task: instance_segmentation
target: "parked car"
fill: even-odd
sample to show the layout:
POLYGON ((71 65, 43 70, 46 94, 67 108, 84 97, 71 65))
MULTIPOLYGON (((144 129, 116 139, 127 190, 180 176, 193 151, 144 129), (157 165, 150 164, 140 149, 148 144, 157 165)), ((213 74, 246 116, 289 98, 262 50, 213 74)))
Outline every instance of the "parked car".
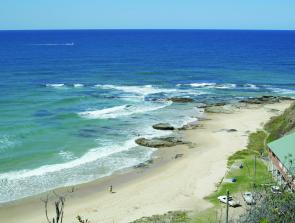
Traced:
MULTIPOLYGON (((228 201, 229 206, 234 207, 240 206, 241 205, 237 202, 233 200, 232 196, 229 196, 228 201)), ((219 196, 218 199, 219 201, 226 204, 227 202, 227 196, 223 195, 224 196, 219 196)))
POLYGON ((281 193, 280 188, 279 186, 271 186, 271 192, 277 194, 281 193))
POLYGON ((243 194, 243 198, 247 205, 248 204, 249 205, 256 204, 253 194, 250 192, 246 192, 243 194))

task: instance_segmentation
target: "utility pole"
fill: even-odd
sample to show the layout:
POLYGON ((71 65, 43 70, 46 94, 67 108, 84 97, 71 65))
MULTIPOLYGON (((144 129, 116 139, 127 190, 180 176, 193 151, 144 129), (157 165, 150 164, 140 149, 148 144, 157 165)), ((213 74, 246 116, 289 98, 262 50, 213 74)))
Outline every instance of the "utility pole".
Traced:
POLYGON ((256 155, 254 155, 254 187, 256 187, 256 155))
POLYGON ((226 203, 226 223, 228 223, 229 217, 229 190, 227 190, 226 203))

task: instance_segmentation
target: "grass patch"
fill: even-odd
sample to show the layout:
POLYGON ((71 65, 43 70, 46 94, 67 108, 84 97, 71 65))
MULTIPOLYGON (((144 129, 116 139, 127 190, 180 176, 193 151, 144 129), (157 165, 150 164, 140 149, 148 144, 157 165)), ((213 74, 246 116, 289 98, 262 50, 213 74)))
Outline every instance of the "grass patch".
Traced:
POLYGON ((239 151, 235 153, 228 158, 227 166, 229 167, 237 161, 243 160, 249 156, 249 155, 253 155, 254 153, 251 151, 247 149, 246 149, 239 151))
POLYGON ((247 149, 254 153, 259 154, 261 154, 265 152, 266 151, 266 147, 265 143, 267 138, 267 133, 265 131, 261 130, 254 133, 251 133, 249 137, 249 141, 247 147, 247 149))
POLYGON ((293 103, 289 108, 285 110, 285 112, 281 115, 275 117, 270 120, 265 126, 265 130, 269 133, 269 138, 268 136, 267 142, 270 142, 277 139, 281 137, 285 134, 295 129, 295 103, 293 103))
MULTIPOLYGON (((219 200, 218 202, 217 197, 222 195, 226 195, 226 191, 229 190, 231 194, 240 193, 251 190, 253 189, 254 181, 256 182, 256 185, 262 185, 260 184, 270 183, 272 178, 270 173, 267 170, 267 168, 264 163, 260 159, 256 158, 256 178, 254 172, 254 155, 248 152, 248 150, 244 150, 237 153, 232 156, 238 158, 238 161, 243 163, 243 169, 236 169, 231 171, 226 174, 225 178, 229 179, 232 178, 236 178, 237 182, 233 183, 223 182, 214 193, 205 198, 215 205, 219 205, 219 200)), ((231 162, 234 163, 233 157, 231 160, 231 162)))
POLYGON ((188 216, 187 212, 181 211, 171 211, 161 215, 154 215, 150 217, 143 217, 139 219, 132 222, 130 223, 187 223, 191 222, 191 220, 188 216))
POLYGON ((226 174, 225 179, 236 178, 238 182, 232 183, 226 182, 222 182, 214 193, 205 198, 215 205, 219 205, 219 200, 218 202, 217 197, 221 195, 226 195, 226 191, 229 190, 231 194, 248 191, 253 189, 254 183, 257 185, 263 184, 271 182, 272 177, 264 163, 259 157, 259 154, 266 153, 266 147, 265 143, 268 135, 265 131, 261 130, 256 132, 249 135, 249 141, 246 149, 238 151, 229 157, 227 164, 229 168, 235 163, 242 163, 244 168, 236 168, 231 170, 226 174), (254 169, 255 155, 256 157, 256 176, 254 169))
POLYGON ((224 222, 223 219, 222 213, 214 207, 201 212, 195 217, 194 218, 190 223, 213 223, 224 222))

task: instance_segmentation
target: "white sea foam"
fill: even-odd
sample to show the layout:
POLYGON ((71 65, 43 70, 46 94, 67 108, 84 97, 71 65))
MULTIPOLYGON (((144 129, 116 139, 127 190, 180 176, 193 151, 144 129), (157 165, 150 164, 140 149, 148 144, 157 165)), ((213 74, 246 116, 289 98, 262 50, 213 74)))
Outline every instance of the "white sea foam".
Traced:
POLYGON ((269 87, 268 89, 278 94, 289 95, 295 95, 295 90, 288 89, 278 88, 273 87, 269 87))
POLYGON ((249 83, 243 85, 244 88, 255 89, 259 89, 259 87, 254 84, 247 84, 249 83))
POLYGON ((73 87, 78 88, 84 87, 84 85, 79 83, 75 83, 77 84, 73 84, 73 87))
POLYGON ((215 83, 193 83, 189 84, 190 86, 195 87, 209 87, 214 86, 217 84, 215 83))
POLYGON ((130 139, 132 140, 129 140, 123 144, 113 145, 115 146, 109 146, 91 149, 85 154, 81 157, 65 163, 49 165, 42 166, 38 168, 30 170, 28 170, 14 171, 0 174, 0 180, 11 180, 23 178, 28 178, 28 177, 45 175, 45 174, 57 172, 63 170, 69 169, 80 166, 84 164, 96 161, 101 158, 109 156, 113 154, 128 150, 136 146, 135 139, 130 139))
POLYGON ((61 83, 57 83, 53 84, 46 84, 46 87, 50 87, 57 88, 65 87, 65 84, 61 83))
POLYGON ((248 83, 243 85, 239 85, 232 83, 222 83, 200 82, 196 82, 198 83, 183 84, 179 84, 175 85, 178 87, 183 86, 190 86, 195 88, 199 88, 218 89, 234 89, 238 88, 253 89, 259 89, 259 87, 254 84, 252 84, 248 83))
POLYGON ((185 125, 190 124, 188 123, 193 123, 199 120, 198 119, 197 117, 193 117, 187 116, 189 117, 186 117, 182 119, 177 122, 176 123, 175 127, 180 128, 184 126, 185 125))
POLYGON ((126 113, 125 109, 127 108, 127 105, 123 105, 121 106, 117 106, 109 108, 99 110, 95 110, 91 111, 80 112, 79 115, 85 118, 93 119, 98 118, 104 119, 111 118, 115 118, 120 115, 122 115, 126 113))
MULTIPOLYGON (((0 186, 5 192, 0 197, 0 203, 18 199, 40 193, 63 186, 68 186, 86 182, 110 175, 115 171, 124 168, 130 167, 136 165, 149 159, 151 154, 155 150, 142 148, 145 151, 138 153, 139 148, 133 150, 131 149, 137 146, 134 141, 138 137, 135 137, 123 143, 114 144, 114 142, 104 143, 104 146, 92 149, 87 152, 82 157, 77 158, 70 152, 63 150, 59 152, 59 156, 63 157, 66 163, 55 164, 42 166, 38 168, 11 172, 0 174, 0 186)), ((148 121, 144 127, 140 127, 139 131, 143 137, 151 137, 170 134, 170 131, 160 131, 151 129, 151 125, 148 121)), ((146 103, 135 108, 144 110, 145 108, 161 106, 166 106, 171 103, 164 102, 160 103, 146 103)), ((112 108, 105 113, 120 112, 125 109, 129 109, 134 106, 123 105, 112 108)), ((196 120, 196 118, 185 116, 187 117, 181 117, 182 124, 196 120)), ((194 110, 192 114, 196 113, 194 110)))
POLYGON ((169 94, 169 97, 174 97, 181 96, 181 97, 189 95, 198 95, 205 94, 205 92, 197 91, 194 89, 178 89, 174 88, 174 89, 165 88, 161 88, 150 85, 138 86, 129 86, 109 85, 96 85, 94 86, 102 89, 106 89, 122 91, 123 92, 128 94, 126 95, 121 95, 121 97, 125 100, 132 101, 136 101, 144 99, 147 96, 152 94, 156 94, 160 93, 169 94))
POLYGON ((227 84, 217 84, 216 83, 215 88, 220 89, 233 89, 237 87, 237 85, 235 84, 225 83, 227 84))
POLYGON ((131 114, 143 113, 160 109, 170 105, 172 103, 170 102, 167 102, 163 103, 151 103, 144 105, 127 105, 117 106, 109 108, 104 109, 96 110, 81 112, 79 114, 81 117, 89 119, 110 119, 117 118, 119 117, 133 115, 131 114))
MULTIPOLYGON (((0 203, 3 203, 38 194, 63 186, 70 186, 91 181, 103 177, 111 175, 115 171, 134 166, 149 159, 152 153, 156 149, 138 148, 136 150, 128 149, 123 144, 115 147, 122 152, 113 153, 110 155, 99 158, 93 162, 89 160, 85 159, 86 162, 80 165, 74 165, 72 161, 64 164, 60 164, 43 167, 33 170, 18 171, 7 173, 6 176, 0 174, 0 187, 2 192, 0 196, 0 203), (125 153, 124 149, 127 150, 125 153)), ((97 154, 92 153, 86 156, 93 158, 92 156, 97 154)), ((110 150, 115 148, 111 145, 110 150)), ((83 159, 88 157, 84 156, 83 159)))
POLYGON ((103 89, 110 89, 122 91, 128 93, 132 93, 134 94, 146 96, 146 95, 159 93, 163 92, 165 93, 174 92, 177 90, 175 89, 169 89, 153 87, 152 85, 136 86, 128 86, 110 85, 101 85, 99 84, 94 86, 103 89))
MULTIPOLYGON (((185 85, 190 86, 196 88, 208 88, 225 89, 232 89, 237 87, 237 85, 235 84, 227 83, 221 84, 206 82, 196 82, 198 83, 183 84, 181 85, 185 85)), ((179 83, 177 86, 181 86, 179 83)))
POLYGON ((59 153, 60 156, 65 160, 72 160, 76 158, 72 152, 71 151, 67 151, 61 150, 59 153))
POLYGON ((202 88, 211 86, 215 86, 216 84, 217 83, 202 82, 196 82, 198 83, 183 84, 176 84, 177 87, 184 86, 189 86, 197 88, 202 88))
POLYGON ((190 123, 194 123, 194 122, 198 121, 198 117, 202 117, 203 115, 203 110, 196 107, 192 107, 194 108, 191 108, 183 110, 182 111, 179 116, 172 120, 170 120, 167 122, 178 128, 180 128, 190 123))
POLYGON ((45 85, 46 87, 59 88, 71 87, 71 86, 75 88, 80 88, 84 87, 84 85, 79 83, 76 83, 72 85, 68 85, 68 87, 66 84, 62 83, 52 83, 52 84, 50 83, 49 85, 49 83, 45 85))

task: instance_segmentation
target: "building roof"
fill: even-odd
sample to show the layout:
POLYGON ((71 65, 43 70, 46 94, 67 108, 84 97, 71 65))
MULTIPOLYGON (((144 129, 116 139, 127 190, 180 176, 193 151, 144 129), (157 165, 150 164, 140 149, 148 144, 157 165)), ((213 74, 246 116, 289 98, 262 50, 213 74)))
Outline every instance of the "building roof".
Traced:
POLYGON ((292 133, 272 142, 267 145, 280 161, 287 169, 291 168, 293 173, 294 171, 295 163, 293 163, 292 167, 292 169, 290 164, 290 160, 291 160, 295 161, 295 133, 292 133))

